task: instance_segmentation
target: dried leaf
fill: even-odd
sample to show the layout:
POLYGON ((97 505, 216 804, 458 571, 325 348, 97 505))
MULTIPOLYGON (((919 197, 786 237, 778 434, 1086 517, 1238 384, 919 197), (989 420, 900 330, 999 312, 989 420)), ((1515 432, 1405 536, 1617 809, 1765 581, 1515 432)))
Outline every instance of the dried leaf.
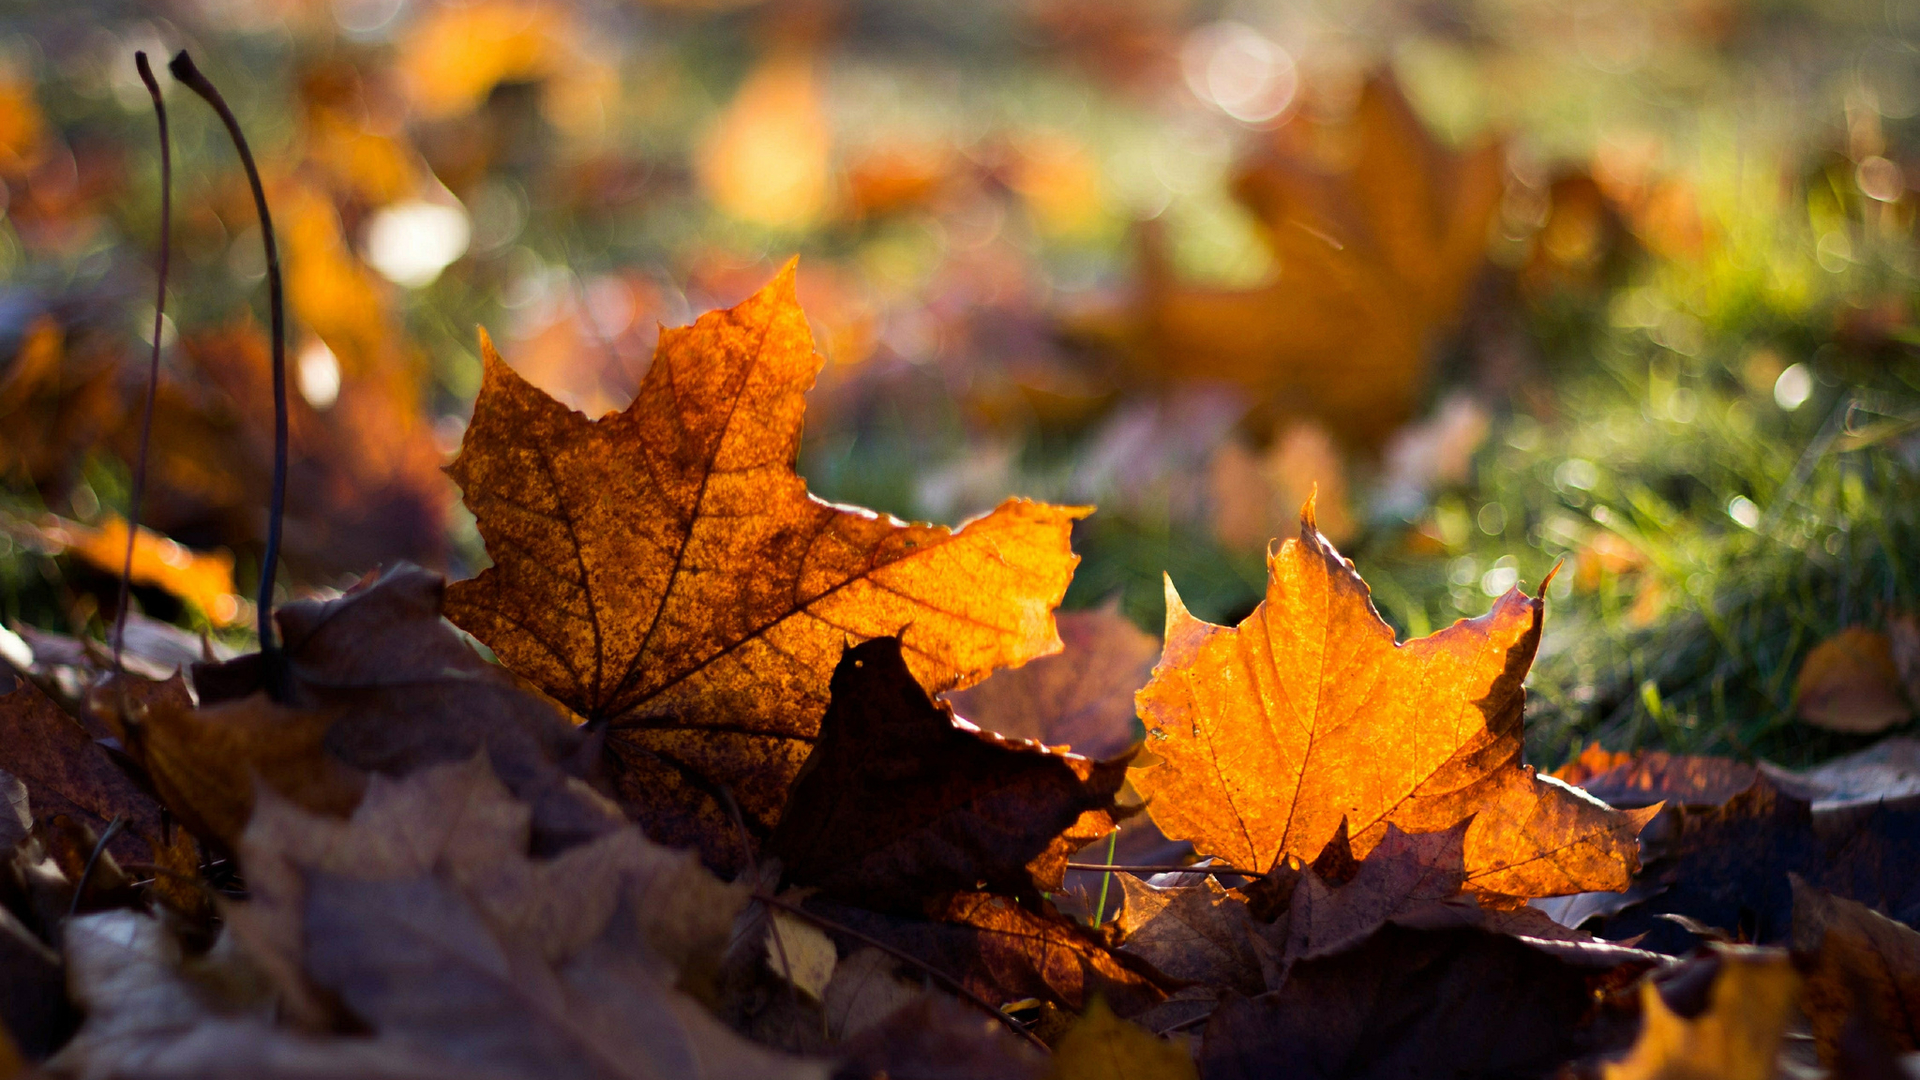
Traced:
POLYGON ((1047 909, 1032 911, 1003 897, 968 892, 932 906, 928 914, 936 921, 923 921, 865 911, 817 897, 807 900, 807 908, 832 922, 873 937, 928 964, 989 1001, 1006 1002, 1036 997, 1079 1011, 1097 994, 1122 1015, 1129 1015, 1162 999, 1165 995, 1151 980, 1129 968, 1078 925, 1047 909))
POLYGON ((1199 885, 1159 887, 1125 873, 1116 876, 1124 901, 1117 923, 1121 952, 1138 958, 1173 980, 1215 987, 1229 987, 1247 995, 1265 990, 1263 954, 1273 948, 1260 934, 1245 903, 1227 892, 1211 876, 1199 885))
POLYGON ((100 834, 117 816, 127 820, 126 830, 109 847, 115 854, 132 861, 150 862, 164 832, 160 807, 82 726, 30 683, 17 679, 12 692, 0 697, 0 766, 26 786, 32 812, 41 819, 67 814, 100 834))
POLYGON ((1348 121, 1322 128, 1305 111, 1273 132, 1242 165, 1233 193, 1258 221, 1277 265, 1273 281, 1250 289, 1203 288, 1178 282, 1164 244, 1148 229, 1141 288, 1133 303, 1082 331, 1119 340, 1153 376, 1238 383, 1264 403, 1268 420, 1315 418, 1347 446, 1376 448, 1412 415, 1427 378, 1427 349, 1457 323, 1467 291, 1485 257, 1487 228, 1504 191, 1502 148, 1486 140, 1458 154, 1445 151, 1427 132, 1389 77, 1368 80, 1348 121))
POLYGON ((975 730, 932 701, 907 669, 898 638, 870 639, 846 651, 831 679, 832 701, 822 721, 819 738, 798 779, 768 849, 781 860, 789 881, 868 908, 918 911, 926 897, 979 888, 1038 899, 1038 891, 1059 889, 1067 858, 1091 838, 1112 831, 1117 813, 1113 799, 1126 777, 1126 758, 1104 763, 975 730))
POLYGON ((1648 836, 1647 867, 1640 881, 1660 888, 1636 904, 1602 919, 1597 932, 1615 940, 1644 935, 1644 947, 1672 953, 1685 953, 1696 943, 1693 935, 1660 915, 1678 914, 1727 932, 1741 941, 1784 943, 1790 933, 1793 905, 1789 874, 1798 874, 1812 884, 1903 918, 1920 917, 1920 886, 1911 871, 1920 860, 1920 808, 1907 803, 1867 804, 1815 815, 1807 800, 1783 790, 1764 771, 1746 791, 1716 809, 1677 811, 1660 836, 1648 836))
POLYGON ((1812 1023, 1814 1037, 1822 1062, 1833 1066, 1843 1053, 1843 1037, 1850 1022, 1866 1024, 1897 1053, 1920 1051, 1920 933, 1862 905, 1812 886, 1795 874, 1792 879, 1794 899, 1793 944, 1803 978, 1798 1003, 1812 1023))
MULTIPOLYGON (((1729 759, 1643 750, 1614 756, 1614 763, 1571 782, 1612 806, 1632 808, 1647 807, 1665 802, 1672 806, 1719 807, 1749 788, 1757 775, 1755 766, 1729 759)), ((1582 755, 1582 759, 1598 765, 1598 759, 1582 755)))
POLYGON ((274 796, 265 796, 238 847, 251 901, 227 912, 234 931, 302 1018, 317 1023, 329 1012, 301 975, 303 913, 307 906, 306 873, 319 872, 344 880, 409 881, 432 873, 445 877, 506 937, 529 944, 553 961, 571 954, 608 925, 620 903, 632 905, 648 951, 682 973, 714 966, 744 899, 744 887, 719 884, 690 854, 660 848, 629 827, 574 847, 549 860, 528 861, 534 809, 514 799, 482 756, 426 769, 398 781, 375 775, 365 798, 347 822, 314 815, 274 796))
POLYGON ((284 705, 270 700, 261 688, 266 666, 258 654, 195 669, 200 708, 161 703, 126 728, 121 737, 145 766, 170 807, 205 837, 231 845, 253 806, 255 774, 276 792, 312 810, 343 815, 357 803, 368 773, 402 775, 428 765, 467 759, 482 746, 511 790, 534 805, 536 828, 551 848, 600 834, 619 822, 613 809, 570 776, 588 740, 550 705, 480 658, 439 616, 443 583, 436 574, 404 566, 333 601, 288 603, 277 610, 292 699, 284 705))
POLYGON ((395 1037, 461 1064, 527 1077, 632 1078, 825 1078, 825 1066, 765 1051, 728 1030, 672 985, 642 942, 614 918, 605 933, 556 964, 521 939, 497 932, 453 885, 434 877, 373 882, 316 873, 308 875, 305 926, 308 970, 318 985, 333 992, 379 1034, 395 1037))
POLYGON ((835 1080, 1041 1080, 1046 1064, 1039 1054, 978 1009, 949 998, 923 994, 850 1042, 842 1052, 843 1064, 834 1072, 835 1080))
POLYGON ((814 925, 782 911, 774 910, 768 922, 765 953, 769 969, 817 1001, 824 1001, 826 989, 832 980, 837 962, 837 950, 831 939, 814 925))
POLYGON ((507 1080, 510 1074, 490 1069, 476 1069, 425 1055, 417 1048, 395 1040, 358 1037, 317 1038, 275 1026, 247 996, 236 1002, 220 990, 234 981, 197 978, 187 969, 179 946, 156 919, 126 910, 73 919, 64 932, 72 995, 87 1014, 83 1028, 47 1065, 56 1073, 94 1080, 133 1077, 149 1080, 305 1080, 349 1076, 371 1080, 507 1080))
MULTIPOLYGON (((5 907, 0 907, 0 1038, 10 1048, 32 1060, 40 1060, 59 1047, 72 1032, 78 1019, 65 994, 65 973, 60 959, 5 907)), ((6 1054, 0 1050, 0 1064, 4 1064, 6 1054)))
POLYGON ((1376 846, 1390 823, 1410 832, 1435 832, 1473 817, 1464 845, 1469 886, 1476 892, 1526 897, 1625 887, 1637 862, 1635 836, 1653 811, 1618 813, 1520 764, 1523 678, 1538 643, 1542 602, 1510 590, 1489 614, 1401 646, 1373 609, 1364 582, 1314 527, 1309 503, 1299 537, 1270 555, 1267 599, 1235 629, 1213 626, 1188 615, 1169 581, 1167 651, 1139 702, 1152 750, 1165 763, 1140 770, 1134 779, 1162 831, 1241 867, 1268 868, 1284 857, 1314 858, 1346 819, 1360 855, 1376 846))
POLYGON ((1096 998, 1077 1022, 1055 1046, 1048 1080, 1199 1080, 1193 1059, 1184 1047, 1169 1042, 1115 1016, 1104 1001, 1096 998))
POLYGON ((1815 646, 1804 659, 1797 677, 1794 695, 1796 715, 1804 721, 1827 729, 1857 734, 1875 734, 1910 719, 1913 709, 1905 697, 1903 681, 1894 660, 1890 639, 1884 633, 1857 626, 1843 630, 1815 646))
POLYGON ((1090 758, 1103 759, 1120 754, 1136 741, 1133 696, 1146 683, 1159 652, 1159 639, 1140 630, 1111 602, 1091 611, 1057 613, 1056 622, 1064 647, 1059 654, 1039 658, 1011 670, 1001 671, 975 686, 945 695, 957 714, 984 729, 1009 737, 1034 740, 1052 746, 1064 745, 1090 758))
POLYGON ((1595 1019, 1596 997, 1621 979, 1620 959, 1608 953, 1552 955, 1511 938, 1478 930, 1417 930, 1388 926, 1351 951, 1298 963, 1280 989, 1252 998, 1229 996, 1211 1016, 1198 1057, 1208 1079, 1274 1076, 1275 1062, 1285 1062, 1288 1077, 1358 1080, 1429 1075, 1476 1076, 1537 1076, 1585 1053, 1608 1045, 1617 1034, 1604 1011, 1595 1019))
POLYGON ((1772 1080, 1777 1074, 1779 1052, 1795 999, 1796 978, 1789 959, 1783 951, 1720 947, 1712 959, 1717 961, 1703 1011, 1682 1016, 1652 981, 1642 984, 1644 1027, 1628 1056, 1603 1068, 1603 1080, 1772 1080))
POLYGON ((505 664, 607 732, 607 754, 617 783, 652 834, 670 843, 696 845, 718 866, 740 858, 736 825, 715 794, 728 788, 756 834, 770 832, 826 708, 828 676, 847 640, 899 634, 915 677, 933 693, 976 681, 996 667, 1021 663, 1059 647, 1051 616, 1075 563, 1067 542, 1071 522, 1086 511, 1014 500, 957 532, 830 505, 810 496, 793 469, 805 392, 820 364, 794 296, 792 266, 738 307, 665 333, 638 396, 628 410, 593 421, 567 410, 517 376, 487 348, 486 375, 461 452, 452 466, 496 565, 449 590, 448 616, 492 647, 505 664))
POLYGON ((1391 919, 1458 895, 1465 885, 1464 842, 1470 823, 1464 822, 1437 833, 1409 835, 1390 824, 1378 846, 1363 859, 1350 880, 1331 889, 1311 867, 1301 875, 1290 904, 1283 956, 1288 963, 1343 951, 1360 943, 1391 919))

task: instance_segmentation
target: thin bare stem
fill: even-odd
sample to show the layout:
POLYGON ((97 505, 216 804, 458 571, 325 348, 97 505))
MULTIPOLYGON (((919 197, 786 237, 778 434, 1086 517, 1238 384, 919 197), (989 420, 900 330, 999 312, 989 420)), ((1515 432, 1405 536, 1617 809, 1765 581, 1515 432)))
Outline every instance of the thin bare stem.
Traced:
POLYGON ((973 992, 958 980, 922 960, 861 932, 807 910, 801 906, 761 892, 755 892, 754 899, 789 913, 827 931, 844 934, 880 950, 893 958, 912 965, 997 1019, 1013 1032, 1046 1053, 1051 1053, 1050 1048, 1004 1011, 973 992))
POLYGON ((197 68, 188 53, 182 49, 168 65, 174 77, 205 100, 221 118, 238 153, 250 183, 261 228, 268 277, 271 326, 272 377, 275 415, 274 461, 266 546, 263 555, 257 601, 258 634, 262 654, 269 660, 268 694, 277 701, 286 699, 271 615, 274 582, 281 539, 287 472, 289 414, 286 381, 285 335, 285 311, 281 270, 269 208, 258 168, 238 121, 217 88, 197 68))
POLYGON ((1175 864, 1159 865, 1145 865, 1069 862, 1065 866, 1073 870, 1108 872, 1124 872, 1136 874, 1185 873, 1198 873, 1219 876, 1239 876, 1257 880, 1264 875, 1257 872, 1226 866, 1179 865, 1175 864))
POLYGON ((148 379, 137 452, 135 456, 127 517, 128 537, 119 590, 113 640, 113 668, 116 680, 121 680, 125 629, 130 601, 130 582, 146 481, 150 439, 155 409, 170 258, 171 206, 171 160, 169 127, 162 94, 144 51, 135 52, 136 69, 151 98, 156 115, 159 135, 161 188, 160 233, 156 297, 148 379))

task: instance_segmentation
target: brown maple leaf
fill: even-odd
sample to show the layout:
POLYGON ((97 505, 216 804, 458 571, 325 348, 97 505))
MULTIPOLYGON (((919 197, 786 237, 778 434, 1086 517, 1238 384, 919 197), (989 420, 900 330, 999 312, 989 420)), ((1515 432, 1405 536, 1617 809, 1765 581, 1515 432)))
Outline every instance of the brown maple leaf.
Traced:
POLYGON ((1530 897, 1625 887, 1637 863, 1636 834, 1653 811, 1617 812, 1520 764, 1523 680, 1538 643, 1543 602, 1511 589, 1488 614, 1402 645, 1371 605, 1366 584, 1314 527, 1309 501, 1299 535, 1270 556, 1267 598, 1236 629, 1209 625, 1188 614, 1168 580, 1167 648, 1151 682, 1137 698, 1152 750, 1164 763, 1139 770, 1135 781, 1160 829, 1236 866, 1271 867, 1284 857, 1315 858, 1346 819, 1359 855, 1374 848, 1390 823, 1408 832, 1436 832, 1473 817, 1464 845, 1468 887, 1480 894, 1530 897))
POLYGON ((828 677, 848 641, 898 634, 915 677, 932 693, 970 684, 997 667, 1018 664, 1059 648, 1052 616, 1077 560, 1067 544, 1070 525, 1088 511, 1013 500, 955 533, 814 499, 794 470, 805 394, 819 367, 789 265, 773 282, 735 308, 707 314, 687 328, 665 331, 637 397, 627 410, 589 421, 516 376, 483 340, 486 374, 461 451, 451 467, 496 564, 448 592, 448 616, 492 648, 504 663, 607 733, 607 754, 619 788, 653 836, 697 847, 717 866, 739 859, 738 831, 718 792, 728 790, 758 835, 769 833, 828 706, 828 677))
POLYGON ((1458 153, 1447 151, 1427 131, 1389 76, 1368 80, 1346 122, 1321 126, 1307 109, 1262 138, 1241 165, 1232 193, 1255 218, 1277 266, 1272 280, 1252 288, 1203 287, 1178 281, 1165 241, 1151 224, 1143 233, 1142 283, 1128 307, 1083 321, 1074 330, 1121 344, 1147 373, 1160 378, 1227 381, 1244 387, 1265 405, 1258 418, 1312 417, 1348 446, 1375 448, 1412 415, 1426 381, 1428 349, 1457 323, 1468 288, 1486 257, 1486 230, 1504 192, 1502 147, 1489 139, 1458 153))
POLYGON ((1039 892, 1059 889, 1068 857, 1093 838, 1111 832, 1120 813, 1113 800, 1126 778, 1127 757, 1101 763, 1029 742, 1005 739, 955 720, 949 708, 935 704, 908 671, 898 638, 875 638, 847 650, 831 678, 832 701, 821 723, 819 739, 797 779, 768 849, 782 861, 788 880, 870 908, 918 911, 929 896, 981 889, 1038 899, 1039 892))

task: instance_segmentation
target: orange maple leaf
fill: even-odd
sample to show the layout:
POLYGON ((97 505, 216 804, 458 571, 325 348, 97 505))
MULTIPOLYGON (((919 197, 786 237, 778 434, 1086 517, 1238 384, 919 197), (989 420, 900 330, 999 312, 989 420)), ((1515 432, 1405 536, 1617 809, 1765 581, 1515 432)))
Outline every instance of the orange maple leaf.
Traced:
POLYGON ((897 634, 915 678, 931 693, 970 684, 992 671, 1059 650, 1053 615, 1077 561, 1068 544, 1071 522, 1090 511, 1014 499, 957 532, 822 502, 794 471, 805 394, 821 364, 794 293, 794 264, 733 310, 708 313, 690 327, 665 331, 637 397, 627 409, 593 421, 561 405, 510 370, 483 337, 486 375, 462 449, 451 468, 496 565, 449 590, 447 616, 494 649, 505 664, 607 732, 607 754, 616 785, 657 839, 698 847, 718 866, 740 858, 740 836, 720 790, 736 799, 751 832, 767 835, 819 730, 832 670, 847 643, 897 634))
POLYGON ((1543 602, 1512 589, 1486 615, 1402 645, 1372 607, 1365 582, 1314 527, 1311 501, 1302 513, 1301 535, 1270 555, 1267 599, 1235 629, 1211 625, 1189 615, 1169 581, 1166 648, 1152 681, 1136 698, 1152 751, 1164 761, 1139 773, 1134 785, 1149 798, 1149 813, 1166 833, 1239 866, 1268 867, 1285 857, 1312 860, 1346 821, 1357 856, 1372 850, 1392 823, 1407 832, 1436 832, 1473 817, 1465 842, 1467 889, 1491 896, 1524 897, 1625 888, 1637 863, 1637 833, 1653 811, 1618 812, 1520 764, 1524 677, 1538 644, 1543 602))

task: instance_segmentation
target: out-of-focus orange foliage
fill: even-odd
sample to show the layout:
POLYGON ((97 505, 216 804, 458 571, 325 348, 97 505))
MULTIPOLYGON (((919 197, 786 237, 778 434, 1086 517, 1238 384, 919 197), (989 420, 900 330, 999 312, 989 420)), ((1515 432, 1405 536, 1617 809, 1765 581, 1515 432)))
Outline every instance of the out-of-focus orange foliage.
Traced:
POLYGON ((1214 535, 1223 545, 1242 550, 1262 548, 1283 533, 1301 505, 1313 498, 1320 531, 1336 544, 1352 537, 1356 524, 1348 505, 1345 461, 1325 428, 1308 419, 1288 426, 1264 453, 1257 454, 1236 440, 1223 443, 1209 467, 1214 535))
POLYGON ((445 119, 474 109, 498 84, 539 81, 558 72, 573 55, 571 15, 564 6, 544 0, 476 0, 470 3, 441 3, 417 21, 397 48, 400 73, 419 119, 445 119))
MULTIPOLYGON (((134 545, 131 577, 135 583, 156 586, 186 601, 217 625, 232 624, 242 612, 233 577, 234 559, 228 551, 194 552, 172 540, 143 526, 138 531, 134 545)), ((41 527, 42 536, 60 549, 105 573, 119 575, 124 566, 129 531, 125 519, 111 514, 96 526, 55 518, 41 527)))
POLYGON ((928 206, 945 189, 960 169, 959 155, 946 145, 934 142, 886 144, 874 147, 855 156, 846 166, 846 183, 849 211, 855 217, 883 215, 928 206))
POLYGON ((795 228, 815 222, 825 210, 829 194, 831 135, 822 107, 816 57, 806 48, 790 47, 776 50, 751 73, 702 140, 697 158, 698 178, 709 199, 721 210, 739 219, 771 226, 795 228))
POLYGON ((1238 628, 1213 626, 1189 615, 1169 582, 1166 648, 1153 680, 1137 697, 1150 748, 1163 762, 1138 771, 1135 781, 1161 830, 1236 865, 1262 871, 1286 858, 1313 859, 1343 827, 1361 856, 1378 844, 1389 824, 1414 832, 1437 832, 1472 817, 1464 848, 1469 889, 1490 896, 1529 897, 1625 888, 1638 862, 1636 836, 1651 812, 1620 813, 1541 780, 1521 762, 1523 680, 1538 644, 1543 603, 1514 589, 1498 600, 1491 613, 1402 645, 1370 605, 1366 584, 1315 528, 1309 503, 1299 534, 1270 556, 1267 598, 1238 628))
POLYGON ((1086 233, 1098 223, 1102 206, 1102 179, 1100 167, 1090 148, 1068 134, 1056 132, 1036 135, 1022 140, 1013 148, 1013 158, 1009 168, 1008 183, 1022 197, 1039 230, 1048 235, 1071 236, 1086 233))
POLYGON ((1411 416, 1426 381, 1428 348, 1456 324, 1468 288, 1485 258, 1487 229, 1504 190, 1502 146, 1488 139, 1456 154, 1435 143, 1390 78, 1368 81, 1350 117, 1336 124, 1316 123, 1303 113, 1267 136, 1242 164, 1234 193, 1255 217, 1279 267, 1272 283, 1253 289, 1209 289, 1179 283, 1154 229, 1147 230, 1140 295, 1125 309, 1081 326, 1082 332, 1123 342, 1147 374, 1163 379, 1232 381, 1246 387, 1263 403, 1269 423, 1291 415, 1316 418, 1349 447, 1375 449, 1411 416))
POLYGON ((38 316, 28 327, 0 377, 0 424, 4 424, 8 435, 0 441, 0 472, 30 482, 44 491, 58 491, 77 476, 81 456, 121 419, 126 404, 115 380, 114 357, 97 335, 83 333, 74 341, 69 329, 50 313, 38 316))
POLYGON ((1060 647, 1052 616, 1076 564, 1067 533, 1085 510, 1012 500, 958 532, 820 502, 793 471, 805 398, 821 364, 794 292, 793 264, 742 304, 664 334, 638 395, 628 409, 593 421, 567 409, 516 375, 483 339, 485 377, 460 454, 451 467, 495 563, 449 590, 447 616, 494 649, 501 661, 586 719, 605 725, 609 770, 656 837, 699 848, 717 866, 740 859, 738 825, 713 792, 731 790, 750 830, 765 835, 773 826, 826 710, 830 675, 847 641, 898 634, 914 676, 932 693, 963 685, 1060 647))
MULTIPOLYGON (((323 410, 290 393, 290 462, 286 552, 291 564, 308 572, 333 573, 403 559, 430 564, 440 561, 449 496, 440 472, 442 457, 407 372, 390 366, 354 372, 351 351, 340 351, 338 396, 323 410)), ((221 330, 190 335, 182 343, 183 362, 160 386, 149 462, 151 490, 145 516, 167 533, 260 539, 264 523, 260 514, 271 477, 272 443, 271 367, 265 333, 248 321, 221 330)), ((113 447, 129 461, 137 451, 137 424, 113 432, 113 447)))
POLYGON ((0 175, 19 175, 37 160, 41 151, 44 132, 44 119, 37 103, 33 81, 10 69, 0 68, 0 175))
POLYGON ((327 175, 330 185, 373 206, 391 202, 413 191, 422 181, 420 165, 403 132, 404 118, 396 102, 376 100, 357 69, 348 62, 333 60, 317 64, 301 73, 300 92, 304 107, 305 156, 327 175))
POLYGON ((1661 169, 1662 145, 1655 137, 1618 134, 1601 140, 1595 152, 1592 177, 1611 202, 1620 209, 1634 235, 1654 253, 1666 259, 1692 259, 1706 250, 1710 236, 1690 181, 1661 169))

